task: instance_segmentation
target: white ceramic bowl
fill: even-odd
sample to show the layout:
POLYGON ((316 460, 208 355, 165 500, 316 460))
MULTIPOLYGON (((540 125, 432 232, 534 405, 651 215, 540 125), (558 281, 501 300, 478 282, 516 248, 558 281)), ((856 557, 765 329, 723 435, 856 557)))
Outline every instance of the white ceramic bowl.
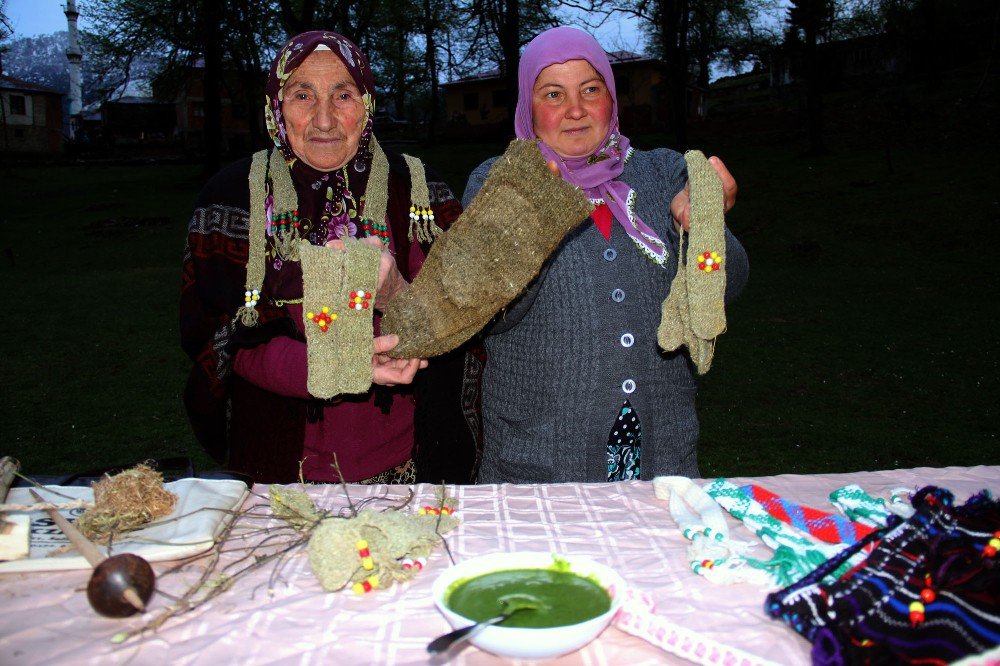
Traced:
POLYGON ((452 567, 440 575, 433 585, 432 592, 436 606, 453 628, 457 629, 475 623, 470 619, 459 615, 446 606, 446 594, 455 582, 491 572, 515 569, 543 569, 551 567, 557 559, 569 564, 569 572, 595 579, 607 590, 611 598, 611 605, 608 611, 592 619, 572 625, 544 628, 529 628, 490 626, 481 630, 469 640, 479 648, 497 655, 511 658, 534 659, 551 658, 578 650, 598 636, 609 624, 622 605, 625 592, 625 583, 617 573, 608 567, 587 558, 568 555, 526 552, 522 553, 497 553, 466 560, 452 567))

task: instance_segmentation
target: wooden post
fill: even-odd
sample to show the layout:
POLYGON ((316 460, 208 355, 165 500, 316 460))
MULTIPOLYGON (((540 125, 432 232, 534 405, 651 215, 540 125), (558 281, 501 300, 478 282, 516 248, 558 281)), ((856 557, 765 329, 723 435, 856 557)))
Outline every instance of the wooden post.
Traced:
MULTIPOLYGON (((30 547, 29 535, 30 531, 30 519, 26 514, 10 515, 0 513, 0 560, 9 560, 22 559, 28 556, 30 547)), ((20 463, 12 457, 6 456, 0 459, 0 505, 4 502, 20 468, 20 463)))

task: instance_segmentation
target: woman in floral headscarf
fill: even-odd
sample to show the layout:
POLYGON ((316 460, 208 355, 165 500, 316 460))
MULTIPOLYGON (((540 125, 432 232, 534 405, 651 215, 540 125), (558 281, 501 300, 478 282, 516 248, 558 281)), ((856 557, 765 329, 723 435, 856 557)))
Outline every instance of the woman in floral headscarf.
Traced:
POLYGON ((375 312, 372 369, 375 385, 365 394, 318 400, 307 391, 307 351, 303 306, 303 270, 296 247, 303 239, 311 245, 341 248, 354 237, 381 249, 375 309, 380 310, 419 270, 431 239, 457 217, 462 210, 446 185, 427 171, 417 159, 382 150, 372 131, 375 86, 369 62, 352 42, 333 32, 313 31, 292 38, 278 53, 266 84, 265 117, 274 146, 217 173, 200 194, 188 232, 181 299, 182 346, 195 363, 185 389, 185 404, 197 437, 214 457, 262 482, 291 482, 301 475, 308 481, 413 482, 416 454, 427 479, 469 481, 478 439, 475 391, 463 390, 464 375, 475 389, 475 361, 466 362, 464 351, 433 362, 412 387, 417 371, 427 366, 426 359, 391 359, 385 354, 399 341, 393 336, 378 336, 379 314, 375 312), (443 451, 443 441, 455 448, 443 451))
MULTIPOLYGON (((694 401, 696 389, 690 360, 685 352, 665 353, 657 347, 657 331, 662 307, 678 267, 678 227, 689 228, 690 204, 685 190, 687 177, 685 158, 671 150, 636 151, 619 129, 615 81, 606 53, 592 36, 573 27, 560 27, 543 32, 528 44, 520 61, 515 127, 518 139, 538 139, 540 151, 565 180, 581 188, 596 206, 590 218, 566 238, 528 291, 508 309, 486 338, 487 360, 483 381, 484 453, 478 480, 485 482, 567 482, 648 479, 658 475, 699 476, 695 449, 699 430, 694 401)), ((744 286, 749 268, 745 252, 735 237, 726 230, 726 301, 733 299, 744 286)), ((491 159, 473 171, 463 199, 467 204, 480 189, 492 164, 491 159)), ((733 203, 737 186, 718 158, 710 158, 724 185, 727 211, 733 203)))

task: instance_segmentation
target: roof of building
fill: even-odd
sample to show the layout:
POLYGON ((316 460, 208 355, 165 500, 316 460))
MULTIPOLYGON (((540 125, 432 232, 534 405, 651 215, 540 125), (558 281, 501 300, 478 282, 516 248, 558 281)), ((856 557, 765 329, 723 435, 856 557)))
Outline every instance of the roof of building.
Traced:
POLYGON ((21 80, 5 75, 0 74, 0 89, 9 90, 15 90, 29 92, 33 92, 56 95, 64 95, 62 92, 33 83, 21 80))

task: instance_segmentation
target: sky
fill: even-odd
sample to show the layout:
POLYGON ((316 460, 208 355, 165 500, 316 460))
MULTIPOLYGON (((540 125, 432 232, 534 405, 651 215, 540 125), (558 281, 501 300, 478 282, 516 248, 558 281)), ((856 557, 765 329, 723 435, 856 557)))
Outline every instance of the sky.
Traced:
MULTIPOLYGON (((14 38, 46 34, 67 29, 67 20, 63 12, 64 0, 6 0, 6 14, 14 31, 14 38)), ((86 27, 85 20, 82 15, 77 25, 86 27)))
MULTIPOLYGON (((67 24, 63 9, 66 0, 7 0, 6 13, 14 30, 14 38, 46 34, 67 29, 67 24)), ((637 22, 633 20, 618 20, 609 22, 596 31, 597 38, 608 51, 626 50, 641 52, 644 41, 637 27, 637 22)), ((85 14, 81 14, 78 24, 84 30, 87 26, 85 14)))

